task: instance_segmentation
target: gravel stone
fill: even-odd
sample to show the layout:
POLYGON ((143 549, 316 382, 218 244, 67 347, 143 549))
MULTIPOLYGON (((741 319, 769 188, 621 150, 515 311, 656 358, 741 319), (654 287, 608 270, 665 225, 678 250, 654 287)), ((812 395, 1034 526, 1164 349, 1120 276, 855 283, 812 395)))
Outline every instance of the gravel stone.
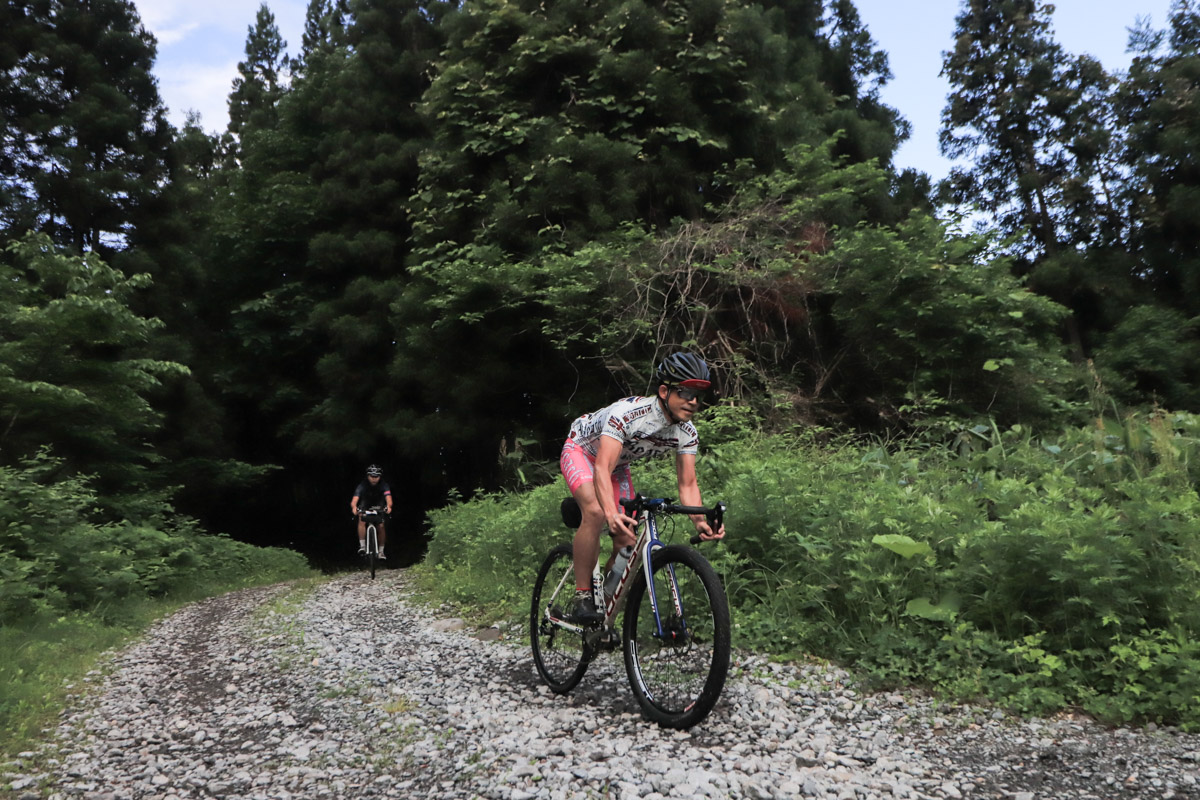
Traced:
POLYGON ((429 798, 505 800, 776 798, 808 797, 847 800, 1183 799, 1200 797, 1200 737, 1167 727, 1111 729, 1074 713, 1046 719, 1017 719, 991 708, 946 705, 913 693, 859 691, 847 673, 824 664, 778 664, 751 653, 736 653, 726 691, 710 716, 690 731, 667 731, 643 720, 628 686, 619 652, 600 656, 571 695, 558 697, 539 682, 522 629, 496 625, 481 636, 449 613, 438 615, 411 602, 404 570, 386 570, 374 581, 355 573, 322 584, 299 604, 270 604, 289 590, 286 584, 236 592, 188 606, 150 629, 140 642, 115 655, 110 668, 91 675, 49 743, 0 767, 0 787, 25 800, 224 800, 340 800, 344 798, 429 798))

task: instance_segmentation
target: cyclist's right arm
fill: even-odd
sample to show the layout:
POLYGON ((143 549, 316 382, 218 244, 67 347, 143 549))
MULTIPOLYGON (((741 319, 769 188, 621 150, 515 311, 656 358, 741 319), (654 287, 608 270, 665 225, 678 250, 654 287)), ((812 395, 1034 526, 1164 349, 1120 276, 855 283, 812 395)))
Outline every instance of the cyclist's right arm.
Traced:
POLYGON ((622 533, 633 538, 636 521, 618 508, 611 490, 611 476, 622 453, 623 443, 618 439, 601 434, 597 440, 597 452, 593 476, 593 488, 610 530, 614 534, 622 533))
POLYGON ((361 485, 356 489, 352 498, 350 507, 351 509, 352 516, 358 517, 358 502, 362 489, 361 485))

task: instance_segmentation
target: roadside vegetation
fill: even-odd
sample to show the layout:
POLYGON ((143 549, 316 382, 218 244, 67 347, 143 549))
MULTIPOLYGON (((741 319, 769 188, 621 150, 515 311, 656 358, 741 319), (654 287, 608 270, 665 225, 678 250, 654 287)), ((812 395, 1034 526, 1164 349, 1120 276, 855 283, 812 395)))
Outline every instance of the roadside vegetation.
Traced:
POLYGON ((6 654, 0 662, 0 754, 11 755, 39 741, 69 695, 81 691, 84 676, 100 662, 105 651, 129 641, 153 622, 186 602, 230 590, 315 574, 301 554, 278 548, 261 548, 203 532, 194 521, 165 511, 146 514, 139 522, 106 520, 89 480, 65 473, 61 461, 42 454, 14 467, 0 466, 0 652, 6 654))
MULTIPOLYGON (((922 437, 887 443, 857 438, 822 440, 815 434, 775 435, 701 429, 714 441, 698 461, 707 502, 728 502, 727 540, 701 548, 721 573, 730 594, 736 646, 794 660, 815 654, 854 667, 871 686, 925 686, 952 700, 985 699, 1019 713, 1045 713, 1073 707, 1115 723, 1155 721, 1200 730, 1200 534, 1194 523, 1200 514, 1200 417, 1159 412, 1123 418, 1099 417, 1091 425, 1042 436, 1023 426, 930 430, 922 437)), ((429 554, 419 570, 426 591, 483 617, 505 617, 524 627, 534 574, 549 546, 570 537, 559 520, 558 504, 565 493, 560 482, 524 491, 489 495, 435 512, 429 554)), ((645 493, 671 493, 675 485, 668 458, 635 474, 635 486, 645 493)))

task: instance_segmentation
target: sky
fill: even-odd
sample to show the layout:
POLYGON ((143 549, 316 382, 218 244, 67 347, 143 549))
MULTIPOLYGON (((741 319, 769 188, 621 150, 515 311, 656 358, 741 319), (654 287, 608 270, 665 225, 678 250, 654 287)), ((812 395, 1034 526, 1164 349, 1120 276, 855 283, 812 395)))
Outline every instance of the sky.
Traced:
MULTIPOLYGON (((261 0, 134 0, 144 24, 159 40, 155 72, 171 121, 181 126, 188 110, 200 111, 203 128, 215 132, 223 131, 228 121, 226 101, 261 0)), ((939 77, 943 52, 950 49, 960 0, 855 0, 862 19, 878 46, 888 53, 893 79, 881 90, 884 101, 897 109, 912 124, 912 137, 896 152, 895 165, 900 168, 914 167, 936 180, 946 176, 952 164, 938 154, 937 131, 949 86, 939 77)), ((1128 68, 1128 30, 1145 16, 1154 28, 1166 28, 1170 0, 1057 0, 1052 20, 1057 41, 1070 53, 1093 55, 1111 72, 1128 68)), ((298 52, 308 0, 267 0, 290 54, 298 52)))

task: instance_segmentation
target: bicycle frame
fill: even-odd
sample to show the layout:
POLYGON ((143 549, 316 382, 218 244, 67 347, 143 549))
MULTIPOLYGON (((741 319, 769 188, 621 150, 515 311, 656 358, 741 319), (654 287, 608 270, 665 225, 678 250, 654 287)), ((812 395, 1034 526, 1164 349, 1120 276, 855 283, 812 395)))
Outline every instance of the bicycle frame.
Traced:
MULTIPOLYGON (((664 546, 658 535, 657 519, 654 512, 648 510, 639 526, 640 530, 630 557, 611 597, 604 595, 601 579, 599 563, 594 569, 593 580, 601 588, 596 597, 604 597, 604 627, 608 627, 614 623, 621 602, 636 570, 641 567, 649 589, 648 594, 655 618, 658 635, 662 635, 661 619, 659 615, 657 598, 650 570, 651 558, 654 551, 664 546)), ((674 576, 672 572, 672 588, 675 595, 674 601, 678 609, 678 597, 674 585, 674 576)))
POLYGON ((378 553, 378 521, 381 515, 379 511, 373 508, 369 509, 360 510, 359 515, 365 523, 365 527, 366 551, 368 555, 378 553))
POLYGON ((366 528, 366 549, 368 555, 378 553, 378 547, 377 528, 375 522, 368 522, 366 528))
POLYGON ((375 579, 378 561, 380 557, 378 534, 379 526, 382 522, 382 516, 378 508, 360 509, 359 516, 363 524, 364 539, 363 543, 364 553, 371 579, 375 579))
MULTIPOLYGON (((603 591, 603 579, 599 562, 594 566, 592 578, 594 597, 604 598, 604 615, 601 630, 612 626, 618 613, 620 601, 624 599, 625 593, 635 569, 646 563, 646 581, 651 582, 648 566, 650 552, 664 544, 657 538, 657 526, 651 523, 652 515, 648 515, 639 525, 640 530, 634 548, 613 594, 609 596, 603 591)), ((568 631, 585 634, 594 630, 550 615, 550 608, 545 613, 556 626, 568 631)), ((569 582, 574 580, 571 570, 567 570, 553 593, 553 597, 560 596, 569 582)), ((650 582, 652 604, 655 610, 656 620, 661 633, 661 622, 657 620, 657 606, 653 596, 653 586, 650 582)))
MULTIPOLYGON (((655 550, 666 546, 658 537, 658 515, 666 512, 668 506, 674 512, 710 514, 711 509, 672 506, 663 498, 649 499, 639 497, 627 501, 631 506, 635 505, 644 513, 638 525, 639 530, 632 553, 611 596, 603 592, 603 579, 599 562, 593 568, 593 589, 595 598, 603 598, 604 614, 601 630, 613 627, 636 569, 641 569, 647 585, 647 592, 654 618, 657 638, 666 638, 662 623, 659 600, 651 572, 652 556, 655 550)), ((671 591, 671 602, 685 633, 687 628, 673 567, 668 564, 669 583, 671 591)), ((551 618, 558 627, 577 633, 588 633, 590 629, 564 620, 551 618)), ((566 573, 556 589, 553 596, 558 596, 569 579, 574 577, 566 573)), ((718 504, 719 513, 723 514, 725 504, 718 504)), ((692 544, 699 540, 693 537, 692 544)))

